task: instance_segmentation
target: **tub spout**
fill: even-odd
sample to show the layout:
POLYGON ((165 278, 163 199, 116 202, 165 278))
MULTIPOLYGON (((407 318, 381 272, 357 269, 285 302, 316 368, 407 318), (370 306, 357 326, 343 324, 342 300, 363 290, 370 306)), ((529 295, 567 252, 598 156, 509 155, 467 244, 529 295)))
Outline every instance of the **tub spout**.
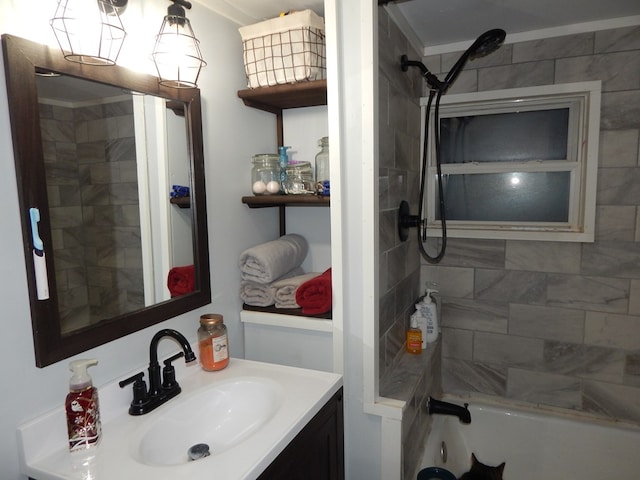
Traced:
POLYGON ((457 416, 462 423, 467 424, 471 424, 471 415, 468 409, 468 404, 465 402, 464 407, 446 402, 437 400, 429 396, 427 405, 428 413, 432 415, 435 414, 441 414, 457 416))

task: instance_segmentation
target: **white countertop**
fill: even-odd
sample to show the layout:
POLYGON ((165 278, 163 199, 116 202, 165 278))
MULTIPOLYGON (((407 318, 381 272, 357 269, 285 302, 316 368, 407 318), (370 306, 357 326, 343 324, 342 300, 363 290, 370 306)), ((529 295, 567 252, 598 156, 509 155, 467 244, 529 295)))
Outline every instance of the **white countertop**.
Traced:
POLYGON ((94 456, 87 462, 84 454, 72 454, 68 451, 65 413, 63 406, 20 427, 18 433, 22 473, 38 480, 110 480, 134 477, 139 480, 173 480, 177 478, 202 479, 213 477, 228 480, 254 479, 267 467, 342 385, 342 376, 337 374, 232 358, 228 367, 218 372, 205 372, 197 365, 185 367, 183 362, 175 362, 177 379, 182 388, 182 393, 150 413, 138 417, 130 416, 127 411, 132 395, 131 385, 121 390, 116 381, 99 388, 103 433, 100 445, 87 451, 94 456), (137 443, 150 426, 177 402, 201 392, 213 383, 243 377, 256 377, 268 379, 282 385, 282 404, 273 416, 253 434, 240 443, 220 453, 213 452, 209 457, 179 465, 161 466, 144 464, 137 459, 137 443))

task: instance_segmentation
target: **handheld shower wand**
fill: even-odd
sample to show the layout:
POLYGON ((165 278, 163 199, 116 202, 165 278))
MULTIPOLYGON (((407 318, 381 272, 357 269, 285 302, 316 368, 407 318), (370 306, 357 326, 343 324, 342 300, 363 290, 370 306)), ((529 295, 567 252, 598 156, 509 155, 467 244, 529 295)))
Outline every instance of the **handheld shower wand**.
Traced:
POLYGON ((439 263, 445 254, 447 239, 446 219, 440 155, 439 118, 439 107, 441 98, 454 83, 468 61, 488 55, 498 49, 505 40, 506 32, 501 29, 492 29, 479 36, 474 42, 460 57, 442 81, 429 71, 423 62, 410 60, 405 54, 401 58, 401 68, 404 73, 411 67, 419 68, 429 87, 430 91, 425 113, 425 125, 422 161, 419 206, 418 215, 410 215, 409 203, 402 201, 399 208, 398 229, 399 236, 402 241, 407 241, 409 228, 418 227, 418 241, 420 252, 428 263, 439 263), (427 220, 423 218, 423 210, 428 151, 429 116, 435 98, 434 121, 434 138, 439 207, 442 230, 442 242, 439 253, 434 257, 427 253, 423 243, 427 238, 427 220))
POLYGON ((430 89, 445 93, 454 82, 468 61, 483 57, 492 53, 502 45, 506 36, 506 32, 501 29, 492 29, 480 35, 468 49, 464 52, 451 69, 443 81, 439 80, 437 76, 430 72, 422 62, 418 61, 409 60, 406 55, 402 55, 401 60, 401 68, 403 72, 407 72, 409 67, 418 67, 430 88, 430 89))

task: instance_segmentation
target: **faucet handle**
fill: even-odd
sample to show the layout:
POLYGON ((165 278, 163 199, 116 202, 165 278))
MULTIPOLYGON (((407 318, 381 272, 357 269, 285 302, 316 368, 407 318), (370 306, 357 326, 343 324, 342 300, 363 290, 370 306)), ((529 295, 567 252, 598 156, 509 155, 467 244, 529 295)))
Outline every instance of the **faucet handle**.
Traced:
POLYGON ((163 362, 165 366, 163 368, 163 378, 162 387, 165 389, 171 389, 180 388, 175 378, 175 368, 171 362, 175 360, 184 356, 184 352, 180 351, 163 362))
POLYGON ((180 351, 167 359, 163 361, 165 367, 169 367, 173 361, 184 356, 184 352, 180 351))
POLYGON ((144 378, 144 372, 140 372, 132 376, 119 382, 119 386, 122 388, 132 383, 133 383, 133 396, 132 405, 138 405, 142 404, 147 401, 148 397, 147 387, 144 378))

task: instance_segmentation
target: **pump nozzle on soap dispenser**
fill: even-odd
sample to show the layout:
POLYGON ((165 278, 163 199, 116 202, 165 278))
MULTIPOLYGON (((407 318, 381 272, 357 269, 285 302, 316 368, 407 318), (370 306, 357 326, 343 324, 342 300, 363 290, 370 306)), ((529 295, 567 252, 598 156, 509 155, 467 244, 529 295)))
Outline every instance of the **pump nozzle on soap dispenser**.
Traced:
POLYGON ((88 367, 99 364, 97 359, 79 359, 69 363, 69 369, 73 374, 70 379, 69 386, 70 391, 66 398, 65 405, 67 420, 69 447, 70 451, 84 450, 98 444, 101 434, 101 425, 97 390, 93 385, 92 380, 87 371, 88 367))

